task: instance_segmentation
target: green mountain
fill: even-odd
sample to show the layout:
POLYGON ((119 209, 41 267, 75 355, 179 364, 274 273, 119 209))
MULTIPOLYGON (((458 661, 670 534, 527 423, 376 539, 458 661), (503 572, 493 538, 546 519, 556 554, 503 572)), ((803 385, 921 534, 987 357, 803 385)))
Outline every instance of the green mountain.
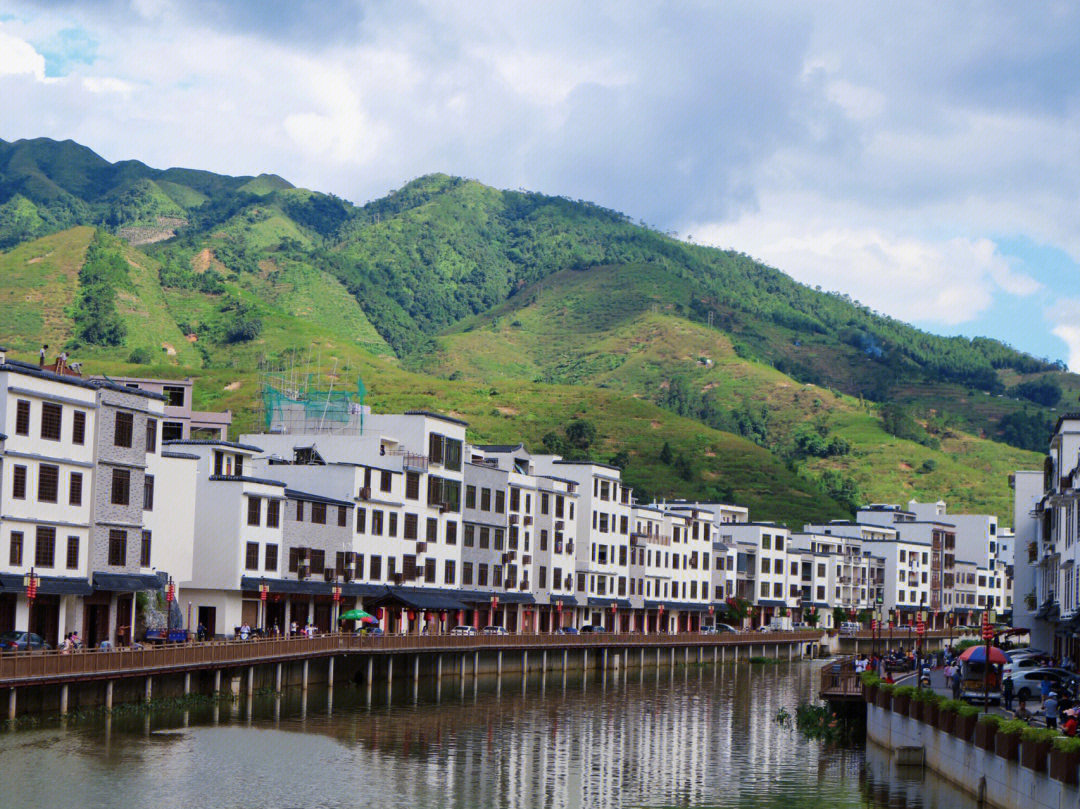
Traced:
POLYGON ((207 378, 205 406, 233 406, 243 426, 255 418, 255 379, 260 362, 299 364, 321 374, 362 373, 376 400, 387 407, 433 403, 468 417, 475 439, 497 441, 517 438, 570 453, 616 456, 630 481, 651 494, 735 498, 786 520, 843 515, 854 501, 944 496, 956 507, 1008 512, 1007 471, 1040 462, 1027 448, 1041 451, 1058 401, 1080 390, 1076 376, 994 340, 937 337, 871 311, 845 297, 815 291, 741 254, 686 244, 589 203, 523 192, 509 192, 441 174, 424 177, 363 208, 271 177, 230 177, 182 169, 155 170, 133 160, 111 164, 78 144, 40 139, 0 145, 0 294, 10 316, 0 326, 0 341, 29 354, 42 342, 65 346, 111 372, 184 373, 207 378), (584 418, 599 434, 582 445, 582 431, 566 427, 584 418))

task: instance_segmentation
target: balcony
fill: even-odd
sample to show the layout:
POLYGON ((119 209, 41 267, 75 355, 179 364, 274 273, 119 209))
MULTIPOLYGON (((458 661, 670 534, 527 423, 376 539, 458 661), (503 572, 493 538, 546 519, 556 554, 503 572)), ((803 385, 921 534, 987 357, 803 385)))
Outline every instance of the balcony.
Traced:
POLYGON ((424 473, 428 471, 429 465, 429 460, 428 456, 410 452, 399 448, 390 450, 386 455, 402 458, 402 465, 405 470, 424 473))

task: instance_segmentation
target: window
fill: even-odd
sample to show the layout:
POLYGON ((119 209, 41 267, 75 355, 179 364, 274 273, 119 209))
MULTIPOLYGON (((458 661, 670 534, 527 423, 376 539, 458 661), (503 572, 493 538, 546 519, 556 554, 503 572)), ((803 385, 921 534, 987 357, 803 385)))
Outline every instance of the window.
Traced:
POLYGON ((487 586, 488 582, 488 564, 484 563, 478 563, 477 582, 477 586, 487 586))
POLYGON ((114 446, 130 448, 132 446, 133 426, 133 414, 128 412, 117 412, 115 416, 114 441, 114 446))
POLYGON ((436 579, 436 560, 428 558, 425 563, 425 568, 424 577, 426 583, 435 583, 436 579))
POLYGON ((416 564, 416 556, 412 554, 407 554, 402 557, 402 575, 405 580, 415 580, 419 575, 416 564))
POLYGON ((356 510, 356 533, 366 533, 366 508, 358 507, 356 510))
POLYGON ((9 564, 13 566, 21 566, 23 555, 23 532, 12 531, 10 537, 9 560, 9 564))
MULTIPOLYGON (((143 503, 143 510, 152 512, 154 500, 154 476, 150 475, 145 475, 144 480, 143 503)), ((249 504, 249 513, 250 511, 250 502, 249 504)))
POLYGON ((277 528, 279 524, 280 501, 275 499, 269 499, 267 503, 267 515, 266 526, 272 528, 277 528))
POLYGON ((185 390, 183 386, 175 386, 165 385, 162 389, 163 394, 167 397, 168 405, 174 407, 184 407, 184 396, 185 390))
POLYGON ((513 486, 510 490, 510 511, 520 511, 521 492, 519 487, 513 486))
POLYGON ((426 541, 433 543, 437 543, 438 525, 438 520, 435 518, 430 518, 427 520, 426 531, 426 541))
POLYGON ((313 575, 322 575, 325 569, 325 551, 312 549, 310 552, 310 567, 313 575))
POLYGON ((496 528, 494 531, 493 544, 494 549, 501 550, 503 546, 504 537, 505 533, 503 529, 496 528))
POLYGON ((772 537, 768 534, 763 534, 761 541, 761 547, 764 549, 771 549, 771 541, 772 537))
POLYGON ((381 556, 375 555, 370 556, 370 574, 369 576, 370 580, 377 581, 381 580, 382 575, 381 572, 381 556))
POLYGON ((775 550, 782 550, 784 545, 784 537, 781 535, 776 535, 775 540, 775 550))
POLYGON ((304 518, 304 506, 303 501, 297 500, 296 503, 296 522, 302 522, 304 518))
POLYGON ((416 472, 406 472, 405 479, 405 498, 415 500, 419 500, 419 489, 420 475, 416 472))
POLYGON ((538 588, 542 590, 546 589, 547 573, 547 568, 544 566, 540 566, 538 570, 537 583, 538 588))
POLYGON ((245 567, 246 570, 257 570, 259 559, 259 544, 256 542, 246 542, 245 567))
POLYGON ((491 490, 488 488, 482 488, 481 491, 480 510, 485 511, 491 511, 491 490))
POLYGON ((111 529, 109 533, 108 546, 108 564, 111 566, 122 566, 126 565, 126 555, 127 535, 125 530, 121 529, 111 529))
POLYGON ((763 557, 760 561, 762 573, 770 573, 770 559, 763 557))
POLYGON ((467 485, 465 492, 465 507, 471 509, 476 509, 476 485, 467 485))
POLYGON ((72 440, 75 445, 85 445, 86 419, 86 413, 82 411, 73 411, 73 427, 72 440))
POLYGON ((418 537, 418 515, 407 512, 404 516, 403 531, 403 538, 409 540, 416 540, 418 537))
POLYGON ((388 556, 387 559, 387 572, 386 577, 390 580, 396 580, 397 576, 396 571, 396 557, 388 556))
POLYGON ((505 491, 501 490, 495 490, 495 513, 505 513, 505 491))
POLYGON ((462 462, 462 441, 455 439, 445 438, 445 457, 444 464, 447 469, 455 471, 460 471, 462 462))
POLYGON ((540 537, 539 546, 540 551, 548 551, 548 529, 541 529, 540 533, 540 537))
POLYGON ((463 562, 463 566, 462 585, 468 586, 473 584, 473 562, 463 562))
POLYGON ((474 547, 475 526, 471 524, 465 524, 463 531, 463 547, 474 547))
POLYGON ((144 568, 151 566, 151 557, 152 535, 150 530, 143 530, 141 535, 140 556, 140 566, 144 568))
POLYGON ((338 526, 341 527, 347 527, 347 509, 342 506, 337 506, 338 526))
POLYGON ((326 524, 326 503, 311 503, 311 521, 316 524, 326 524))
POLYGON ((391 492, 392 474, 388 471, 381 471, 380 490, 387 493, 391 492))
POLYGON ((112 473, 111 503, 117 505, 128 505, 130 498, 130 471, 126 469, 113 468, 112 473))
POLYGON ((540 510, 541 514, 545 515, 549 513, 550 497, 548 493, 540 493, 540 510))
POLYGON ((273 543, 265 545, 264 564, 265 571, 276 571, 278 564, 279 545, 273 543))
POLYGON ((26 400, 18 400, 16 404, 16 412, 15 433, 18 435, 28 436, 30 425, 30 402, 26 400))
POLYGON ((383 536, 383 530, 384 512, 380 510, 372 510, 372 522, 371 531, 372 535, 379 536, 383 536))
POLYGON ((183 424, 180 422, 163 422, 161 434, 162 441, 183 440, 183 424))
POLYGON ((36 530, 35 553, 35 567, 51 568, 55 566, 55 542, 56 538, 55 527, 37 526, 36 530))
POLYGON ((247 512, 247 525, 252 526, 259 526, 261 523, 261 509, 262 499, 258 497, 249 496, 247 503, 248 507, 247 512))
POLYGON ((77 536, 67 536, 66 563, 66 568, 70 570, 74 570, 78 568, 79 564, 79 552, 80 538, 77 536))
POLYGON ((433 433, 429 435, 429 460, 434 464, 442 464, 444 459, 444 444, 445 438, 441 434, 433 433))
POLYGON ((46 402, 42 404, 41 423, 41 438, 50 440, 59 441, 61 436, 62 412, 62 407, 54 403, 46 402))
POLYGON ((391 537, 396 537, 398 529, 398 513, 392 511, 388 513, 388 526, 387 535, 391 537))
POLYGON ((456 540, 457 522, 447 522, 446 527, 446 544, 451 545, 455 545, 457 544, 456 540))
POLYGON ((482 525, 479 530, 479 546, 481 549, 485 549, 489 548, 490 542, 490 529, 482 525))
POLYGON ((157 420, 148 418, 146 424, 146 452, 151 453, 156 452, 157 442, 157 420))
POLYGON ((59 467, 51 464, 40 464, 38 472, 38 502, 56 503, 58 499, 59 477, 59 467))
POLYGON ((13 482, 12 496, 16 499, 26 499, 27 474, 27 466, 15 465, 12 470, 13 482))

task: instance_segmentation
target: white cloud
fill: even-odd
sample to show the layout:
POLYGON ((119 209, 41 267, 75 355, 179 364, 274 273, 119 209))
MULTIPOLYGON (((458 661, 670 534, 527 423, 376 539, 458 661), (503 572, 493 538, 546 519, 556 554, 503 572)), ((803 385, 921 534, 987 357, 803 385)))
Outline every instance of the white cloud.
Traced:
POLYGON ((0 76, 28 76, 38 81, 45 81, 45 58, 29 43, 17 37, 6 32, 0 27, 0 76))

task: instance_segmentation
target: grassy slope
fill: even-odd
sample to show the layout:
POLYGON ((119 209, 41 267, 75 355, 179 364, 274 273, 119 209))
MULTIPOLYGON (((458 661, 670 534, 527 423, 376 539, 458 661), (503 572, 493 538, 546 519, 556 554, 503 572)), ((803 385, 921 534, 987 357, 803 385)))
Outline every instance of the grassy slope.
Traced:
POLYGON ((697 390, 709 392, 727 407, 769 407, 771 438, 781 447, 795 428, 805 422, 822 421, 853 445, 853 453, 842 458, 809 460, 802 467, 816 473, 831 467, 851 475, 869 499, 889 501, 945 497, 956 510, 988 510, 1006 517, 1011 507, 1006 475, 1014 469, 1039 463, 1038 455, 959 432, 944 435, 940 451, 885 434, 872 408, 858 400, 812 385, 802 385, 769 366, 739 358, 726 335, 674 315, 671 310, 681 294, 680 281, 652 267, 624 267, 565 273, 523 291, 490 314, 472 318, 439 338, 436 353, 410 362, 434 374, 492 381, 541 379, 598 386, 654 400, 674 374, 691 379, 697 390), (922 471, 927 460, 937 466, 932 472, 922 471), (701 358, 713 360, 711 368, 701 363, 701 358))

